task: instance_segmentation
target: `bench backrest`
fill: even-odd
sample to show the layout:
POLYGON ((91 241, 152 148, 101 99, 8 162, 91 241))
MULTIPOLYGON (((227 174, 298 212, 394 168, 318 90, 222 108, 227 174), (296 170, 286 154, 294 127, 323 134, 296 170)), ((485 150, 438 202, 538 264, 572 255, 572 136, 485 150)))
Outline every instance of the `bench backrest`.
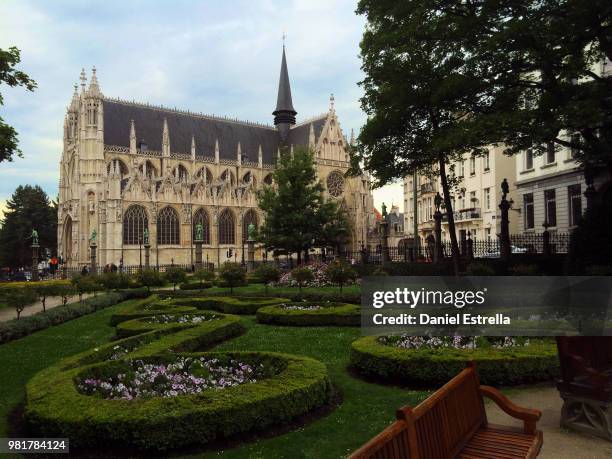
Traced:
POLYGON ((479 380, 474 366, 470 365, 414 409, 408 406, 401 408, 397 414, 398 420, 352 454, 351 459, 375 458, 380 459, 445 459, 455 456, 480 427, 487 422, 483 400, 479 390, 479 380))

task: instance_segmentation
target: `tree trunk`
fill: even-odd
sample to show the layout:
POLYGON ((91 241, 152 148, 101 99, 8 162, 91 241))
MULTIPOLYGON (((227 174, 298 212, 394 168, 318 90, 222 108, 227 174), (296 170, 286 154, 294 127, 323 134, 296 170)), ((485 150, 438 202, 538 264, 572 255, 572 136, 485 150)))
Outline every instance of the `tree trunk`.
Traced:
POLYGON ((445 162, 443 155, 439 154, 439 169, 444 198, 444 200, 448 222, 448 226, 451 242, 451 249, 454 275, 459 276, 459 250, 455 228, 452 204, 448 182, 446 171, 445 162))
POLYGON ((298 249, 297 252, 297 265, 300 266, 301 264, 301 257, 302 253, 301 249, 298 249))

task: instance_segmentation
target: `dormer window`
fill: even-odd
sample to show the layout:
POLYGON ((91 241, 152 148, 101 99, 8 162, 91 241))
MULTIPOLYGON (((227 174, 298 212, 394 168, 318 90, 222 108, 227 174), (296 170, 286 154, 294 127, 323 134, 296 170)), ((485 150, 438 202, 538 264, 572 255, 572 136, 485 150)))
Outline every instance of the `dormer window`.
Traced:
POLYGON ((138 144, 138 149, 140 149, 142 151, 148 151, 148 144, 143 140, 145 139, 141 139, 138 144))

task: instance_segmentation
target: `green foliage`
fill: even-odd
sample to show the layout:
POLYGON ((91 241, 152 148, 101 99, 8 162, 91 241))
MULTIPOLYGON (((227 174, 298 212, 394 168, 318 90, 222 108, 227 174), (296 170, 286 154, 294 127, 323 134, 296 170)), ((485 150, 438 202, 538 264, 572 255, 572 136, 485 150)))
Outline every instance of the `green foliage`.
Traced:
POLYGON ((38 296, 36 292, 33 288, 28 287, 24 287, 19 289, 15 289, 11 291, 5 296, 5 300, 8 305, 16 310, 17 316, 17 320, 19 320, 21 312, 25 309, 25 307, 32 304, 38 300, 38 296))
POLYGON ((588 267, 587 266, 586 273, 587 275, 594 276, 612 276, 612 266, 608 265, 596 265, 588 267))
POLYGON ((495 275, 495 271, 493 267, 483 263, 471 262, 467 269, 466 274, 472 276, 491 276, 495 275))
POLYGON ((230 289, 232 293, 235 286, 246 284, 246 271, 239 263, 229 262, 225 262, 221 267, 219 274, 220 277, 230 289))
POLYGON ((37 230, 39 236, 40 254, 44 253, 47 249, 54 253, 56 252, 57 225, 57 204, 50 202, 46 193, 39 186, 19 185, 7 203, 4 216, 0 221, 0 266, 9 266, 16 267, 31 266, 32 261, 31 234, 33 229, 37 230))
POLYGON ((289 253, 297 252, 299 257, 302 251, 311 247, 313 240, 325 245, 330 237, 336 237, 338 232, 347 233, 346 221, 335 202, 326 200, 323 195, 324 187, 318 182, 312 152, 302 147, 296 147, 291 154, 287 151, 282 151, 280 159, 274 172, 274 186, 266 186, 258 194, 258 203, 265 215, 264 223, 260 229, 260 241, 269 247, 289 253))
POLYGON ((164 277, 158 272, 154 270, 150 269, 145 269, 138 272, 136 277, 138 281, 142 286, 147 287, 147 291, 151 292, 150 291, 151 287, 162 286, 165 284, 164 277))
POLYGON ((114 290, 130 288, 131 284, 131 280, 129 275, 125 273, 113 272, 107 272, 102 274, 98 278, 98 282, 107 290, 114 290))
POLYGON ((534 276, 539 274, 539 269, 537 265, 533 264, 517 264, 517 265, 510 267, 509 270, 513 275, 518 276, 534 276))
MULTIPOLYGON (((19 48, 12 46, 6 50, 0 48, 0 84, 5 84, 10 87, 21 86, 25 87, 27 90, 32 91, 36 88, 36 82, 23 72, 15 68, 21 61, 19 48)), ((14 153, 19 157, 22 157, 22 153, 18 148, 18 138, 17 133, 13 127, 5 123, 0 116, 0 162, 5 161, 12 161, 14 153)), ((4 102, 2 94, 0 94, 0 107, 4 102)))
POLYGON ((49 297, 58 296, 62 296, 63 292, 62 285, 57 283, 39 283, 33 287, 41 302, 44 311, 46 311, 46 299, 49 297))
POLYGON ((167 269, 164 275, 165 280, 173 285, 173 290, 176 290, 176 285, 180 283, 185 282, 187 277, 185 270, 181 268, 176 267, 172 267, 167 269))
POLYGON ((212 297, 182 298, 170 301, 177 306, 190 306, 202 310, 215 310, 230 314, 255 314, 261 307, 265 306, 278 304, 290 301, 286 298, 266 297, 253 297, 243 296, 239 297, 213 296, 212 297))
POLYGON ((450 348, 410 350, 380 343, 377 336, 367 336, 353 342, 351 348, 351 363, 358 372, 366 376, 390 382, 400 382, 405 384, 438 387, 447 382, 464 368, 467 360, 477 361, 481 383, 498 386, 505 386, 553 380, 559 373, 559 365, 556 346, 552 339, 532 340, 530 346, 513 348, 454 349, 450 348))
MULTIPOLYGON (((225 316, 219 320, 209 321, 185 328, 169 328, 162 324, 138 330, 138 334, 63 360, 37 374, 27 385, 27 403, 25 417, 29 431, 44 437, 52 432, 70 437, 72 446, 78 447, 104 447, 110 445, 121 448, 161 451, 188 446, 203 445, 222 438, 268 427, 273 424, 286 422, 330 401, 332 390, 325 365, 311 358, 268 352, 193 352, 219 341, 235 336, 244 330, 236 316, 225 316), (177 397, 151 397, 119 402, 80 394, 73 380, 77 377, 96 377, 115 374, 125 368, 124 358, 169 363, 176 353, 188 357, 208 357, 222 359, 234 359, 257 366, 261 365, 272 370, 268 376, 250 384, 244 384, 219 390, 207 390, 197 395, 177 397), (113 356, 117 348, 125 349, 125 353, 118 358, 113 356)), ((125 330, 143 323, 136 320, 121 325, 125 330)))
POLYGON ((339 285, 341 292, 344 285, 356 279, 357 277, 357 273, 349 264, 342 260, 335 260, 329 263, 325 269, 325 275, 331 282, 339 285))
POLYGON ((268 284, 278 282, 281 274, 279 269, 271 263, 263 263, 255 269, 254 274, 261 282, 265 284, 265 293, 268 294, 268 284))
POLYGON ((144 290, 130 290, 128 291, 114 292, 93 298, 89 298, 80 303, 72 303, 56 307, 44 312, 22 318, 19 320, 13 320, 5 322, 0 322, 0 344, 15 340, 52 326, 57 325, 93 312, 113 305, 130 298, 136 298, 145 294, 144 290))
POLYGON ((215 278, 215 272, 207 269, 200 268, 202 269, 195 270, 194 277, 200 281, 198 282, 202 285, 204 281, 211 283, 215 278))
POLYGON ((314 274, 309 268, 305 267, 294 268, 291 272, 291 276, 297 283, 299 288, 300 294, 303 286, 314 279, 314 274))
POLYGON ((76 275, 71 279, 71 283, 74 287, 76 291, 79 296, 79 301, 82 302, 82 295, 85 293, 97 292, 103 288, 98 282, 98 277, 90 275, 76 275))
POLYGON ((257 310, 256 316, 258 322, 271 325, 306 326, 359 326, 361 322, 360 309, 358 305, 333 302, 296 302, 292 303, 285 303, 277 305, 263 307, 257 310), (320 306, 322 309, 306 310, 287 309, 286 306, 296 306, 301 307, 316 306, 320 306))
POLYGON ((199 283, 185 282, 180 284, 179 287, 180 290, 203 290, 211 288, 213 284, 210 282, 204 282, 200 281, 199 283))
POLYGON ((579 275, 585 273, 588 267, 598 265, 609 265, 612 258, 612 238, 610 238, 610 228, 612 228, 612 203, 604 203, 596 206, 591 210, 587 211, 570 237, 570 245, 568 257, 569 270, 571 274, 579 275))

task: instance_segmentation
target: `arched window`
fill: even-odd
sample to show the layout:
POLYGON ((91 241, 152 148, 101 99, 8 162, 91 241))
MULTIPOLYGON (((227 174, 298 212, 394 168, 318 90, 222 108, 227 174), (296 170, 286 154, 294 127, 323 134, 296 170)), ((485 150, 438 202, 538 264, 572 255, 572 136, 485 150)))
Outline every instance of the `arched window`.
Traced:
POLYGON ((254 175, 252 172, 248 171, 243 177, 242 179, 243 183, 248 184, 256 185, 256 180, 254 175))
POLYGON ((148 229, 148 217, 145 208, 139 205, 132 205, 125 211, 123 221, 123 245, 137 245, 144 242, 143 234, 145 229, 148 229))
POLYGON ((181 164, 179 164, 174 170, 174 176, 178 179, 182 181, 184 181, 188 179, 189 175, 187 169, 181 164))
POLYGON ((273 175, 271 174, 269 174, 265 176, 264 180, 263 180, 266 185, 272 185, 273 183, 273 175))
POLYGON ((212 177, 212 173, 210 171, 207 167, 203 167, 196 173, 197 177, 201 177, 204 178, 206 183, 212 183, 213 179, 212 177))
POLYGON ((210 226, 208 214, 205 209, 201 208, 194 213, 192 221, 192 237, 194 242, 196 239, 196 229, 198 224, 201 224, 203 228, 202 243, 205 244, 210 244, 210 226))
POLYGON ((235 223, 233 213, 229 209, 225 209, 219 216, 218 228, 219 234, 219 244, 235 244, 235 223))
POLYGON ((63 232, 63 258, 66 260, 71 260, 72 256, 72 218, 69 216, 67 216, 64 223, 63 232))
POLYGON ((117 170, 122 177, 127 175, 128 173, 128 169, 126 165, 121 159, 116 158, 112 160, 107 164, 107 173, 110 174, 113 170, 117 170))
POLYGON ((245 241, 248 239, 248 225, 252 223, 257 229, 258 225, 258 220, 256 212, 252 208, 245 213, 243 218, 242 233, 242 240, 245 241))
POLYGON ((140 167, 140 169, 143 175, 150 179, 155 178, 157 175, 157 170, 153 164, 149 161, 147 159, 147 161, 143 163, 140 167))
POLYGON ((230 183, 230 185, 234 185, 235 184, 235 180, 234 175, 229 169, 227 169, 221 174, 220 179, 225 182, 226 181, 230 183))
POLYGON ((179 217, 177 211, 169 206, 164 208, 159 212, 157 222, 157 241, 159 245, 165 245, 178 244, 180 243, 179 228, 179 217))

